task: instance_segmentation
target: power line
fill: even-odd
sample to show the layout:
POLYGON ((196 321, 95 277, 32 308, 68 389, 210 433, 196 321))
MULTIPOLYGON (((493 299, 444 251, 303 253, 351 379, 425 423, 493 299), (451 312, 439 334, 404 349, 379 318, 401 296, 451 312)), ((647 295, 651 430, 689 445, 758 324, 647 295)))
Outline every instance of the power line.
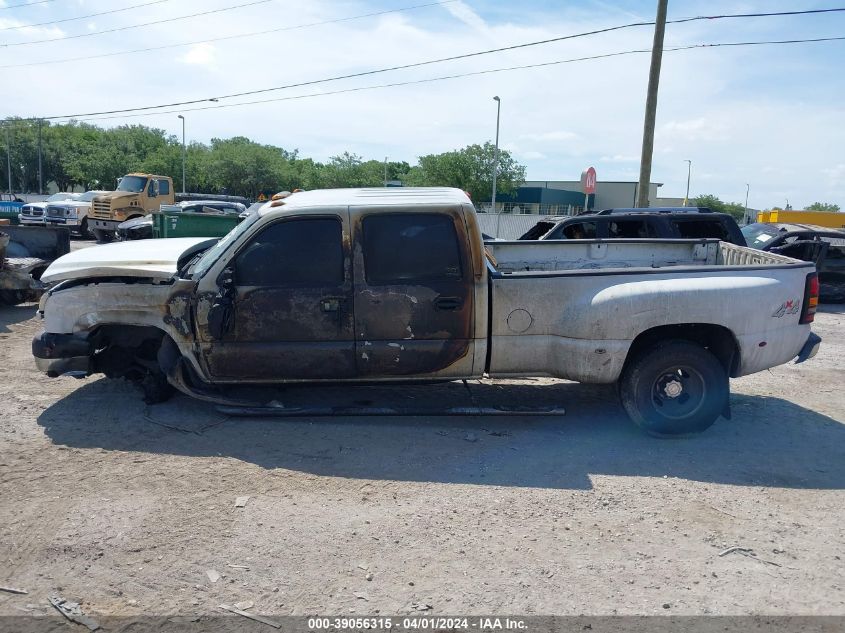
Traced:
POLYGON ((173 17, 145 23, 130 25, 104 30, 41 40, 36 40, 21 42, 0 44, 3 47, 14 47, 75 39, 95 36, 149 26, 203 16, 266 3, 272 0, 253 0, 253 1, 237 5, 210 10, 182 16, 173 17))
POLYGON ((25 2, 17 4, 0 7, 0 10, 19 8, 29 6, 42 4, 55 1, 56 0, 39 0, 35 2, 25 2))
MULTIPOLYGON (((70 115, 57 115, 41 118, 45 120, 75 118, 112 114, 119 114, 139 111, 191 105, 224 99, 242 97, 298 87, 313 85, 407 69, 508 51, 568 40, 642 26, 654 25, 654 22, 637 22, 547 39, 501 47, 435 59, 371 70, 271 87, 189 100, 155 105, 85 113, 77 113, 70 115)), ((678 19, 677 22, 687 22, 699 20, 710 20, 737 17, 731 14, 715 16, 702 16, 678 19)), ((845 11, 845 8, 824 10, 829 12, 838 11, 845 11)), ((765 13, 758 16, 767 18, 775 13, 765 13)), ((757 14, 743 14, 742 17, 758 17, 757 14)))
POLYGON ((170 1, 171 0, 154 0, 149 2, 111 10, 80 16, 45 22, 20 25, 0 28, 0 32, 10 30, 44 26, 69 22, 110 14, 116 13, 138 8, 170 1))
POLYGON ((406 7, 375 12, 346 17, 282 27, 266 30, 219 37, 215 38, 122 51, 71 58, 67 58, 7 65, 0 65, 0 69, 64 63, 153 51, 190 46, 198 44, 212 43, 226 40, 239 39, 330 24, 339 23, 388 14, 444 5, 455 2, 458 0, 444 0, 433 2, 406 7))
MULTIPOLYGON (((143 117, 253 105, 366 91, 371 90, 422 84, 454 79, 519 70, 533 69, 563 64, 604 59, 635 54, 651 53, 651 48, 636 49, 569 59, 459 73, 435 77, 328 91, 226 104, 222 104, 172 110, 121 115, 102 116, 75 120, 94 121, 143 117)), ((707 48, 808 43, 835 41, 845 41, 845 36, 784 40, 692 44, 666 48, 663 52, 675 52, 707 48)))

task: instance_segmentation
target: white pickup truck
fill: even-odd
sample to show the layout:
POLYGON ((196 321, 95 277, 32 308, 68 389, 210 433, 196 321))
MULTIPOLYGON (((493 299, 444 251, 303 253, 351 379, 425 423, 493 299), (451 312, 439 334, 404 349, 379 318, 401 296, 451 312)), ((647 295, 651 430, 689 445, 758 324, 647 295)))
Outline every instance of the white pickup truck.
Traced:
POLYGON ((227 385, 251 383, 409 381, 546 375, 591 383, 618 383, 622 402, 630 417, 651 434, 670 435, 702 431, 729 410, 729 379, 815 355, 821 339, 809 331, 817 303, 818 281, 813 264, 712 240, 586 240, 484 243, 472 204, 462 191, 442 188, 311 190, 273 201, 218 241, 188 238, 119 243, 79 250, 54 261, 41 280, 57 283, 42 299, 39 310, 45 329, 32 343, 37 366, 49 375, 102 373, 139 381, 149 402, 165 399, 171 386, 196 397, 225 403, 227 385))

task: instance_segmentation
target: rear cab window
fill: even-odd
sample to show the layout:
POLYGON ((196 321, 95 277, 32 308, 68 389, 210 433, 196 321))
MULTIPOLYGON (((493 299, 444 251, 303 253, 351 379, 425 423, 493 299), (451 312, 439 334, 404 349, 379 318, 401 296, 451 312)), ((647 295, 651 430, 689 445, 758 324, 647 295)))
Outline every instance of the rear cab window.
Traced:
POLYGON ((425 281, 462 278, 462 266, 460 246, 452 217, 442 214, 397 213, 368 215, 362 221, 365 279, 370 284, 406 284, 425 281))

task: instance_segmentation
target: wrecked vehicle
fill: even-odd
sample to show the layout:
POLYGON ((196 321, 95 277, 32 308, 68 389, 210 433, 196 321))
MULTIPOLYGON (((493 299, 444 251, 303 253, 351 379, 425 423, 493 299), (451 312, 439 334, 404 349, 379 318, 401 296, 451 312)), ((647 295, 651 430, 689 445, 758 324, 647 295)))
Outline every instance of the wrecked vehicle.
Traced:
POLYGON ((480 377, 554 376, 588 383, 617 383, 623 404, 631 419, 652 434, 671 435, 701 431, 729 412, 729 379, 815 355, 821 339, 810 331, 817 303, 818 284, 814 264, 713 240, 599 240, 483 242, 473 205, 464 192, 443 187, 307 191, 269 203, 219 240, 181 238, 127 242, 80 250, 53 262, 42 278, 56 284, 42 299, 39 309, 45 330, 32 341, 36 365, 50 376, 104 374, 138 381, 149 403, 167 398, 172 386, 190 395, 223 404, 227 385, 305 382, 439 381, 480 377))
POLYGON ((70 251, 69 232, 65 229, 39 227, 11 226, 0 226, 0 304, 16 305, 25 302, 38 300, 44 288, 40 281, 40 277, 52 261, 70 251))

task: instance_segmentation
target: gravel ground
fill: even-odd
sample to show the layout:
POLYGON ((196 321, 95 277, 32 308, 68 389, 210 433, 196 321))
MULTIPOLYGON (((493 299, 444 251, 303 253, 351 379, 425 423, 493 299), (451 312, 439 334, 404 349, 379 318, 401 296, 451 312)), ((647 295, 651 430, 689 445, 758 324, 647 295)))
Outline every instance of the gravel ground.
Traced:
MULTIPOLYGON (((845 614, 845 511, 845 394, 843 390, 845 310, 827 307, 817 318, 815 329, 825 340, 816 359, 732 381, 734 416, 695 438, 659 441, 642 435, 625 417, 612 389, 553 380, 486 381, 469 385, 475 403, 560 403, 567 415, 542 417, 234 419, 182 396, 162 405, 146 407, 130 384, 100 378, 51 380, 35 371, 28 345, 38 329, 31 306, 0 308, 0 379, 5 387, 0 412, 0 585, 27 588, 29 595, 0 594, 0 615, 48 612, 46 597, 56 591, 94 615, 219 614, 218 604, 253 600, 255 611, 270 614, 406 614, 431 604, 429 613, 604 614, 845 614), (207 570, 219 572, 220 579, 211 583, 207 570), (720 556, 730 546, 748 549, 720 556)), ((461 383, 410 389, 295 390, 284 397, 323 403, 329 398, 358 403, 470 401, 461 383)))

